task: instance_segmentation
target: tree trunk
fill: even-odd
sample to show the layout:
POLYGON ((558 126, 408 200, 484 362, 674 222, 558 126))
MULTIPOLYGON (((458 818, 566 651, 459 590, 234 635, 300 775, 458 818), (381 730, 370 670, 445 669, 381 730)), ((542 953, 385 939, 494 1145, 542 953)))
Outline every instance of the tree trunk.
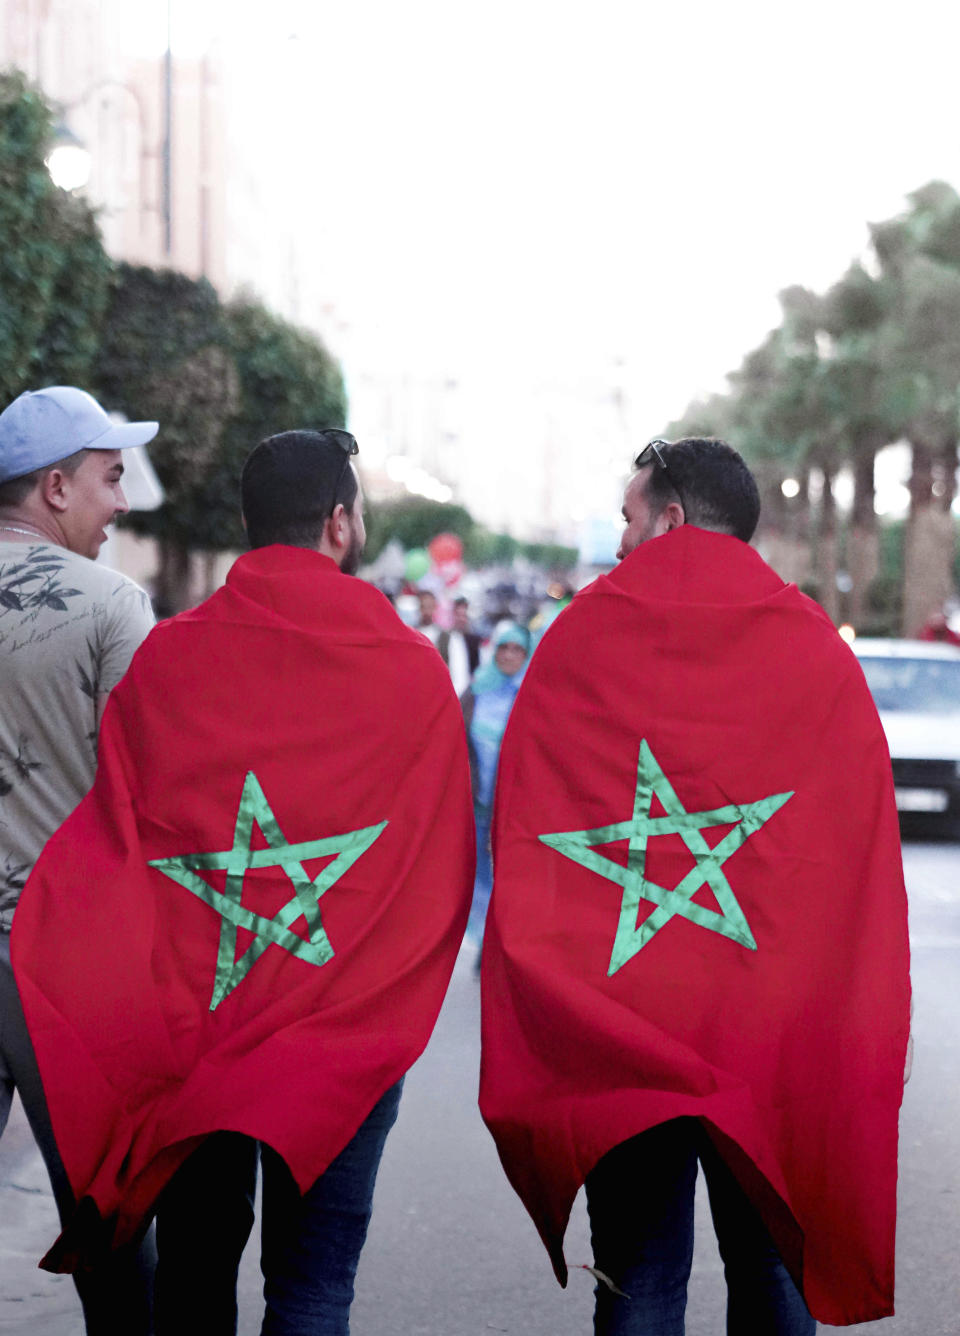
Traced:
POLYGON ((950 508, 954 493, 957 443, 955 439, 947 442, 912 441, 913 463, 910 484, 911 504, 904 537, 904 587, 902 633, 906 636, 916 636, 930 617, 942 611, 945 603, 954 593, 953 568, 955 552, 955 527, 950 508))
POLYGON ((155 598, 158 617, 172 616, 190 606, 192 602, 190 588, 191 562, 190 551, 165 539, 158 541, 159 559, 155 598))
POLYGON ((782 493, 779 476, 769 480, 758 479, 761 485, 761 519, 757 537, 757 547, 763 557, 783 580, 802 586, 809 582, 811 573, 811 554, 809 540, 809 514, 808 473, 801 476, 801 491, 796 497, 787 499, 782 493))
POLYGON ((815 553, 817 577, 819 589, 819 601, 833 622, 838 625, 840 617, 840 601, 837 583, 838 555, 836 504, 832 488, 834 473, 823 467, 823 488, 821 497, 819 522, 815 553))
POLYGON ((214 593, 217 587, 217 552, 208 551, 203 554, 202 564, 203 572, 203 597, 207 598, 214 593))
POLYGON ((874 470, 878 444, 871 439, 855 443, 853 455, 854 490, 850 526, 847 539, 846 564, 851 583, 848 610, 849 622, 859 631, 868 617, 868 599, 870 587, 879 572, 879 540, 875 507, 875 493, 874 470))
POLYGON ((939 477, 934 490, 943 509, 949 513, 956 495, 957 487, 957 441, 953 439, 943 444, 938 454, 937 466, 939 477))

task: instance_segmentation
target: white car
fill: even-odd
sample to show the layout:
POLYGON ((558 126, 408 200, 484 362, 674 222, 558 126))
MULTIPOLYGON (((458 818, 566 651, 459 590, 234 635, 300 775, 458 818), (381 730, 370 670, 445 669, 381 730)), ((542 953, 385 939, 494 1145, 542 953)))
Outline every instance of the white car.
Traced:
POLYGON ((891 754, 897 805, 900 814, 943 818, 954 824, 960 816, 960 647, 943 642, 871 639, 857 639, 853 645, 880 714, 891 754))

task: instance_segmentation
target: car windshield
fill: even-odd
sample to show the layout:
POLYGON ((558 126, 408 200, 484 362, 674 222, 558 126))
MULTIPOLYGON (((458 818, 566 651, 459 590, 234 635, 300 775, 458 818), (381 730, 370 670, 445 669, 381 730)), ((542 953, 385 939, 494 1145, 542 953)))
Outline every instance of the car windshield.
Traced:
POLYGON ((960 659, 955 661, 928 659, 865 657, 860 660, 869 686, 879 710, 938 714, 960 713, 960 659))

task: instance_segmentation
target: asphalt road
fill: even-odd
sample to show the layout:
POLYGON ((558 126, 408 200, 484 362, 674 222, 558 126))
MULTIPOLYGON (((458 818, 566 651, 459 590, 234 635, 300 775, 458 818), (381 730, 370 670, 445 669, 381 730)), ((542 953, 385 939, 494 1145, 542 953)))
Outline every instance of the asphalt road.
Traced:
MULTIPOLYGON (((351 1326, 354 1336, 380 1336, 387 1330, 407 1336, 484 1336, 496 1332, 541 1336, 584 1336, 591 1330, 592 1278, 576 1264, 591 1262, 585 1212, 578 1201, 565 1244, 572 1275, 566 1291, 559 1289, 532 1225, 509 1188, 476 1108, 479 999, 468 956, 460 958, 438 1027, 427 1052, 408 1077, 398 1122, 390 1136, 378 1183, 374 1219, 361 1265, 351 1326)), ((960 1046, 958 1042, 958 982, 960 978, 960 844, 908 843, 905 848, 913 953, 915 1064, 902 1112, 897 1317, 858 1328, 890 1336, 957 1336, 960 1331, 960 1046)), ((36 1271, 35 1261, 56 1232, 53 1202, 21 1116, 16 1112, 0 1147, 0 1333, 36 1336, 79 1336, 83 1328, 70 1281, 36 1271)), ((720 1264, 701 1194, 687 1327, 688 1336, 714 1336, 723 1330, 724 1289, 720 1264)), ((262 1311, 255 1237, 242 1264, 240 1336, 257 1336, 262 1311)))

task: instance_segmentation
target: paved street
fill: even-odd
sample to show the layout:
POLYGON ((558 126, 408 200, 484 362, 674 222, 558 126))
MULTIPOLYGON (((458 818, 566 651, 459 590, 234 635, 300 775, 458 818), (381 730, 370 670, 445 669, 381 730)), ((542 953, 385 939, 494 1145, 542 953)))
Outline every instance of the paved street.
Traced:
MULTIPOLYGON (((440 1023, 427 1053, 408 1078, 399 1120, 390 1138, 381 1171, 373 1226, 361 1267, 352 1323, 353 1336, 381 1336, 387 1330, 407 1336, 478 1336, 499 1332, 539 1336, 585 1336, 591 1329, 592 1279, 575 1265, 591 1261, 585 1216, 578 1201, 565 1250, 572 1269, 568 1290, 558 1288, 535 1231, 508 1186, 476 1109, 478 1058, 478 989, 465 955, 459 961, 440 1023)), ((892 1336, 956 1336, 960 1329, 960 1144, 957 1128, 960 1091, 957 996, 960 976, 960 845, 909 842, 904 851, 911 908, 916 1048, 914 1075, 907 1089, 902 1122, 897 1317, 857 1329, 892 1336)), ((34 1262, 55 1233, 55 1215, 46 1182, 18 1113, 0 1145, 0 1333, 36 1336, 79 1336, 82 1329, 70 1281, 37 1272, 34 1262)), ((702 1199, 687 1328, 688 1336, 714 1336, 722 1330, 723 1281, 702 1199)), ((261 1309, 254 1239, 243 1262, 240 1336, 256 1336, 261 1309)))

